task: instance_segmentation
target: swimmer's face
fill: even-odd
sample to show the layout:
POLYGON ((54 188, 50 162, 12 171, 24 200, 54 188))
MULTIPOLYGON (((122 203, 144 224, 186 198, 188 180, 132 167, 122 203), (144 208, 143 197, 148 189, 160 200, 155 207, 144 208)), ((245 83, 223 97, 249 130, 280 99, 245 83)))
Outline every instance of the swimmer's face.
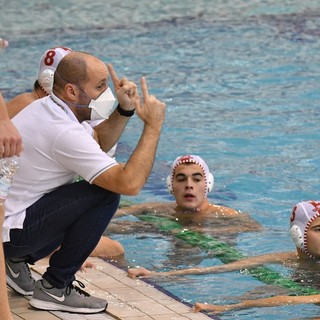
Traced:
POLYGON ((307 242, 308 250, 314 257, 319 258, 320 258, 320 217, 317 217, 310 225, 307 235, 307 242))
POLYGON ((178 166, 175 170, 173 182, 173 193, 176 199, 176 202, 179 207, 185 209, 200 209, 201 205, 203 202, 206 189, 206 184, 204 174, 202 169, 199 165, 190 163, 192 164, 182 164, 178 166))

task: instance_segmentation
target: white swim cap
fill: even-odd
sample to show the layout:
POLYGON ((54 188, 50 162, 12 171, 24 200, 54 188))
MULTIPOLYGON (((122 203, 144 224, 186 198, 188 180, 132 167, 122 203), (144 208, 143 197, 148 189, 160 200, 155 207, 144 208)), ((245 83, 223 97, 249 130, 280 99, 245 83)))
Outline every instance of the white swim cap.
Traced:
POLYGON ((214 178, 212 174, 209 171, 209 169, 207 165, 203 159, 199 156, 195 155, 185 155, 176 158, 171 167, 171 174, 167 177, 166 181, 167 183, 167 187, 170 193, 173 193, 173 188, 172 188, 175 171, 178 166, 182 164, 189 163, 193 163, 198 165, 202 168, 205 180, 206 186, 206 191, 204 197, 206 197, 208 193, 212 190, 214 182, 214 178))
POLYGON ((315 258, 308 250, 307 243, 307 233, 311 223, 315 219, 320 216, 320 202, 316 201, 305 201, 299 203, 293 208, 290 219, 290 233, 291 237, 297 248, 301 250, 309 256, 315 258))
POLYGON ((54 47, 45 51, 40 60, 39 70, 38 75, 38 81, 40 85, 47 94, 49 94, 52 92, 54 76, 54 73, 58 65, 64 56, 72 52, 72 49, 65 47, 54 47))

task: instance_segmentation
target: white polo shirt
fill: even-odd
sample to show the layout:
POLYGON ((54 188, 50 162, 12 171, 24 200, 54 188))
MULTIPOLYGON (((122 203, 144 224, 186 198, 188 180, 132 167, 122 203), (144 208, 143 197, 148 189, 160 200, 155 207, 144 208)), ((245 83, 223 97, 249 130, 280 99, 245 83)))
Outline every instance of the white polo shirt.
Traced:
POLYGON ((10 241, 9 235, 10 229, 22 228, 27 209, 45 194, 54 190, 58 187, 73 182, 79 175, 90 183, 101 173, 118 164, 115 159, 108 156, 100 147, 85 127, 80 124, 73 113, 64 102, 52 94, 52 95, 35 101, 16 115, 12 120, 23 138, 24 150, 20 158, 20 168, 14 177, 12 186, 5 204, 5 218, 3 226, 3 241, 10 241))

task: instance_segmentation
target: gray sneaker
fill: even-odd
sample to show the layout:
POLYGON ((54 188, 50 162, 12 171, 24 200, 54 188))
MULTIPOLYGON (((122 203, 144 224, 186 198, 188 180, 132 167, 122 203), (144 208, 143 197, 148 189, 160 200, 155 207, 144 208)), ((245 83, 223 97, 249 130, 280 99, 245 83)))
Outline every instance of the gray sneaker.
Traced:
MULTIPOLYGON (((65 311, 77 313, 97 313, 105 310, 108 304, 106 300, 94 297, 89 295, 89 294, 78 287, 71 284, 63 289, 58 289, 51 286, 45 279, 41 279, 36 282, 36 284, 32 299, 29 301, 30 305, 38 309, 46 310, 65 311)), ((84 284, 77 280, 76 280, 82 288, 84 288, 84 284)))
POLYGON ((29 296, 33 294, 33 291, 35 287, 35 280, 32 276, 28 264, 25 262, 15 262, 9 259, 5 259, 6 273, 6 281, 9 286, 17 292, 23 295, 29 296))

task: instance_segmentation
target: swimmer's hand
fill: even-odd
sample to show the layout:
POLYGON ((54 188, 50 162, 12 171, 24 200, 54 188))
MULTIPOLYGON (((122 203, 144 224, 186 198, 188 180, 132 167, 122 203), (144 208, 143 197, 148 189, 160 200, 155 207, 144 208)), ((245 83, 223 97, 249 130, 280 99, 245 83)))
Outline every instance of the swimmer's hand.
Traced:
POLYGON ((142 276, 150 276, 154 273, 145 268, 141 267, 137 268, 132 268, 128 269, 128 274, 127 272, 128 277, 129 277, 133 279, 142 276))
POLYGON ((89 261, 87 259, 82 265, 80 269, 81 272, 87 272, 89 268, 90 269, 95 269, 96 265, 89 261))

